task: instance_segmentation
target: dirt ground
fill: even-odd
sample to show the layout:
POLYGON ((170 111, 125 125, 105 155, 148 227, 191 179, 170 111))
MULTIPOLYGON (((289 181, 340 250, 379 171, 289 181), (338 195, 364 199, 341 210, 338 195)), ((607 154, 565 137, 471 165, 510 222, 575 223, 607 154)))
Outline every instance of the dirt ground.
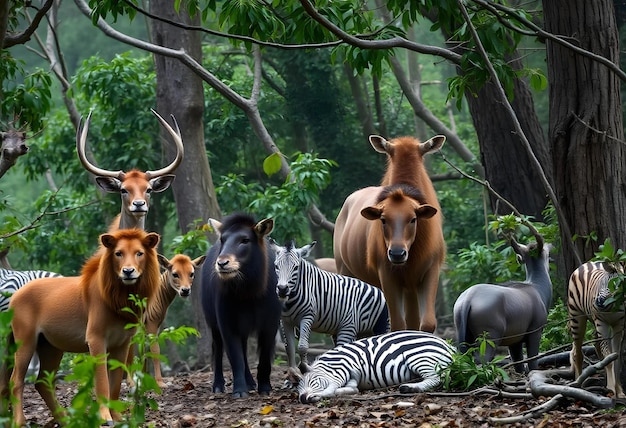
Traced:
MULTIPOLYGON (((212 373, 197 371, 164 378, 169 385, 156 399, 159 405, 158 410, 148 412, 148 422, 156 427, 228 427, 232 428, 265 427, 356 427, 361 428, 390 427, 491 427, 497 424, 489 418, 500 418, 518 415, 527 410, 546 402, 549 398, 504 398, 485 393, 468 395, 433 393, 410 395, 399 394, 395 388, 364 393, 358 395, 332 399, 319 405, 305 405, 298 402, 296 392, 282 388, 285 377, 285 367, 274 367, 272 375, 274 390, 270 397, 262 397, 254 393, 248 399, 233 399, 229 393, 216 395, 211 392, 212 373)), ((506 426, 535 427, 613 427, 626 426, 626 417, 623 406, 608 411, 596 409, 583 403, 568 400, 542 416, 506 426)), ((25 413, 32 426, 52 426, 50 414, 32 384, 27 386, 25 392, 25 413)), ((65 406, 74 395, 74 385, 62 382, 58 384, 57 393, 65 406)))

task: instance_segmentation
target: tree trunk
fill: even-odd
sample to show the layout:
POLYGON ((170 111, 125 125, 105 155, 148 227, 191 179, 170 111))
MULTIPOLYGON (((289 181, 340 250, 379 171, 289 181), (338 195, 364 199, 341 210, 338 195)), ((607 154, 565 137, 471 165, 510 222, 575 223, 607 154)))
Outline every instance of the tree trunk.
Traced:
MULTIPOLYGON (((620 81, 614 74, 601 64, 548 40, 546 44, 547 54, 550 106, 549 138, 552 148, 556 196, 573 233, 578 239, 574 242, 579 256, 566 245, 562 245, 567 272, 571 273, 579 264, 592 258, 599 245, 608 237, 616 248, 626 248, 626 230, 622 225, 626 212, 626 201, 624 193, 624 137, 620 99, 620 81), (593 242, 585 238, 593 234, 597 235, 597 241, 593 242)), ((543 0, 545 29, 570 41, 580 47, 619 64, 619 38, 615 20, 614 8, 612 0, 587 1, 543 0)), ((573 236, 562 236, 562 240, 570 240, 573 236)))
MULTIPOLYGON (((477 96, 468 94, 467 99, 480 146, 481 162, 485 169, 485 178, 497 192, 509 201, 523 214, 533 216, 535 220, 543 220, 542 212, 548 201, 547 192, 544 188, 538 172, 533 165, 523 143, 515 134, 513 122, 508 112, 499 103, 496 88, 489 82, 482 87, 477 96)), ((552 180, 552 167, 548 145, 545 140, 538 118, 535 112, 531 93, 526 80, 516 79, 514 83, 514 96, 511 104, 535 155, 541 164, 548 179, 552 180)), ((510 214, 510 210, 490 194, 493 214, 510 214)), ((522 68, 516 53, 512 66, 516 68, 522 68)))
MULTIPOLYGON (((163 117, 169 119, 169 114, 174 114, 179 124, 184 142, 185 152, 183 161, 176 172, 177 176, 172 185, 173 194, 175 199, 180 230, 185 233, 193 227, 195 221, 199 219, 206 223, 209 217, 221 218, 205 148, 203 122, 204 102, 202 80, 186 66, 178 60, 156 55, 155 62, 157 81, 157 110, 163 117)), ((157 20, 152 20, 152 34, 153 42, 159 45, 176 49, 183 49, 200 62, 201 54, 201 32, 187 31, 157 20)), ((210 357, 210 335, 202 313, 199 293, 194 292, 192 303, 197 328, 201 335, 197 346, 198 366, 202 367, 207 365, 210 357)), ((189 25, 199 25, 199 16, 191 18, 185 13, 178 15, 174 9, 174 3, 168 0, 150 1, 150 9, 153 14, 174 21, 184 22, 189 25)), ((173 145, 170 141, 164 141, 165 158, 170 159, 174 158, 173 145)), ((198 280, 195 285, 196 290, 200 289, 198 280)), ((181 10, 186 10, 185 6, 181 4, 181 10)), ((190 254, 194 259, 198 254, 190 254)))

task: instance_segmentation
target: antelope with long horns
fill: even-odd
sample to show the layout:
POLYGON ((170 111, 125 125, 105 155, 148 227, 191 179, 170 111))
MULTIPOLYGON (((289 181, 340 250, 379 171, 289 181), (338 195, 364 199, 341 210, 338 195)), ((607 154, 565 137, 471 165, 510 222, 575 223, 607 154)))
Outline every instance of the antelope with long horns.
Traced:
POLYGON ((151 109, 152 112, 172 137, 177 149, 176 158, 167 166, 158 170, 144 172, 134 169, 127 172, 106 170, 93 165, 86 157, 85 150, 87 135, 91 116, 90 112, 83 126, 79 126, 76 137, 76 144, 78 156, 84 168, 89 172, 95 175, 97 185, 106 192, 115 193, 120 193, 122 198, 122 205, 118 228, 123 229, 136 228, 145 230, 145 220, 149 207, 150 196, 152 192, 161 192, 167 189, 176 176, 171 173, 179 166, 183 158, 184 150, 180 130, 175 118, 171 116, 175 126, 175 131, 155 110, 151 109))

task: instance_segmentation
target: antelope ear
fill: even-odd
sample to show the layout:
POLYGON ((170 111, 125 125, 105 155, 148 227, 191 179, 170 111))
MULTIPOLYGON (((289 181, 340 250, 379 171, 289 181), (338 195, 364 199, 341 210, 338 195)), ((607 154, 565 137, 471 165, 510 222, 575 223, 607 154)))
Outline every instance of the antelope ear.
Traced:
POLYGON ((381 209, 374 206, 370 206, 372 207, 367 207, 362 209, 360 213, 364 217, 369 220, 379 220, 382 214, 382 210, 381 209))

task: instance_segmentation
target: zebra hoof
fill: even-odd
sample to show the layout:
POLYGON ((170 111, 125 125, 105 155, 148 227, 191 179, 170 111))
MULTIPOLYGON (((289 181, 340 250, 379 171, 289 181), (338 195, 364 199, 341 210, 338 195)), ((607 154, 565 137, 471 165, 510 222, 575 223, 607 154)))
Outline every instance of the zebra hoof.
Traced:
POLYGON ((424 392, 420 389, 422 388, 412 386, 407 384, 403 384, 405 385, 400 385, 399 390, 400 393, 417 393, 424 392))

